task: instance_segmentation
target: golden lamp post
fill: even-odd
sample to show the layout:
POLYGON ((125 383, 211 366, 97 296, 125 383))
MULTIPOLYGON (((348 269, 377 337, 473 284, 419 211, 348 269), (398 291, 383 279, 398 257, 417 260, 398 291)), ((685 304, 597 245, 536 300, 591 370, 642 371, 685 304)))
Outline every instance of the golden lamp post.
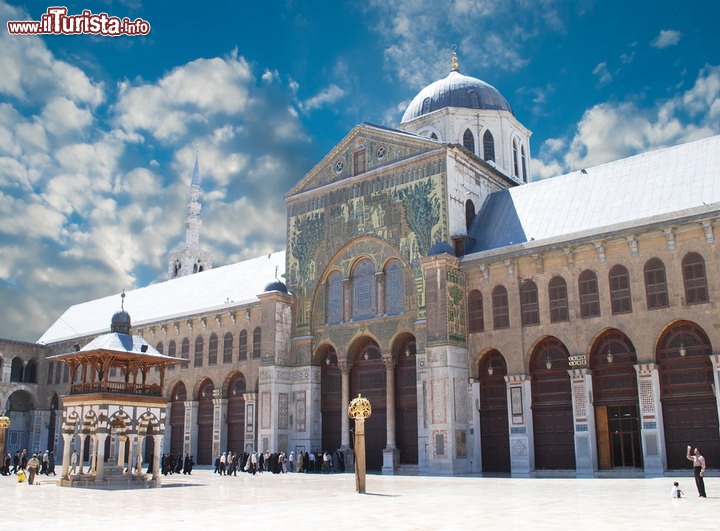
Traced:
POLYGON ((356 489, 358 493, 366 493, 366 481, 365 483, 366 469, 365 435, 364 424, 365 420, 371 416, 372 410, 369 400, 358 395, 359 396, 351 401, 348 408, 348 413, 349 417, 355 420, 355 441, 354 445, 355 451, 355 467, 356 489))
POLYGON ((0 417, 0 453, 1 453, 0 457, 4 460, 5 454, 5 436, 7 428, 10 426, 10 419, 3 413, 0 417))

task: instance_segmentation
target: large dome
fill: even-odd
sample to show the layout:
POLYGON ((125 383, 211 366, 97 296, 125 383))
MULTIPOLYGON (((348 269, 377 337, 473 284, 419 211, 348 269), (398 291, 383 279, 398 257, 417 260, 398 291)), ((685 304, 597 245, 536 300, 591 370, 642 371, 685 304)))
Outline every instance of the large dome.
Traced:
POLYGON ((404 114, 401 123, 407 122, 422 115, 447 107, 456 107, 489 110, 502 110, 507 111, 514 115, 512 109, 506 100, 497 89, 481 80, 461 74, 458 70, 452 70, 448 76, 429 85, 420 91, 416 97, 412 100, 404 114))

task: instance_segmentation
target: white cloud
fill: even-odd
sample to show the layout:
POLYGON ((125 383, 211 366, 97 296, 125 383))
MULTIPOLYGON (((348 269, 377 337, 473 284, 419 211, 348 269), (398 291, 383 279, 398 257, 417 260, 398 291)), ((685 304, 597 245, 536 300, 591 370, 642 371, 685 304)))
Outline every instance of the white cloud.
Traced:
POLYGON ((592 72, 598 79, 598 86, 602 87, 603 86, 611 82, 613 78, 612 74, 608 71, 606 62, 601 62, 594 68, 592 72))
POLYGON ((308 113, 312 111, 326 106, 335 103, 345 95, 345 91, 335 84, 332 84, 324 89, 316 95, 298 104, 303 112, 308 113))
POLYGON ((661 30, 658 36, 650 43, 653 48, 663 49, 672 46, 677 45, 681 38, 681 32, 674 30, 661 30))

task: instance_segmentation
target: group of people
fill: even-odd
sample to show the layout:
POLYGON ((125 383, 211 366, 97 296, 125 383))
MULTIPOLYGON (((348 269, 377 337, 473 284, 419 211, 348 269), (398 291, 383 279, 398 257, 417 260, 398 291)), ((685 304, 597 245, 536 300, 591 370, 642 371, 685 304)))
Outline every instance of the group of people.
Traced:
POLYGON ((214 473, 221 475, 237 475, 238 470, 254 474, 261 472, 271 472, 276 474, 289 472, 308 473, 321 473, 342 472, 346 469, 342 452, 336 451, 332 454, 327 451, 322 452, 316 451, 300 453, 296 457, 295 452, 261 452, 257 451, 240 453, 234 452, 224 452, 216 457, 214 473))
POLYGON ((9 451, 5 455, 0 470, 0 474, 4 476, 16 475, 20 472, 27 473, 29 483, 34 485, 36 475, 40 474, 56 476, 55 468, 56 467, 54 451, 47 450, 42 454, 34 454, 30 457, 25 448, 21 451, 17 450, 13 456, 9 451))
POLYGON ((190 475, 195 464, 193 456, 186 453, 184 459, 181 453, 175 454, 168 452, 162 456, 161 467, 161 471, 165 476, 176 473, 181 474, 190 475))
MULTIPOLYGON (((698 496, 705 498, 707 497, 704 482, 704 478, 706 466, 706 462, 704 456, 702 456, 699 449, 695 448, 693 453, 691 454, 692 447, 688 445, 686 457, 688 460, 693 462, 694 475, 698 496)), ((671 498, 683 498, 684 493, 680 488, 678 482, 674 482, 671 491, 671 498)))

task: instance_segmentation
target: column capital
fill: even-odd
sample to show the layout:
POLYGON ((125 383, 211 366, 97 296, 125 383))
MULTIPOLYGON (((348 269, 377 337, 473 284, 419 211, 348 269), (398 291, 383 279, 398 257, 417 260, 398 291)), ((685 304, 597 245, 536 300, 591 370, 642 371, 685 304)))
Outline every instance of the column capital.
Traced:
POLYGON ((396 361, 393 357, 392 355, 383 355, 382 357, 382 361, 386 369, 387 370, 391 370, 395 367, 397 362, 396 361))
POLYGON ((341 374, 345 375, 349 374, 350 370, 350 363, 346 360, 338 360, 337 365, 341 372, 341 374))
POLYGON ((657 370, 657 364, 653 363, 641 363, 639 364, 635 364, 634 367, 639 377, 640 376, 645 376, 650 375, 653 371, 657 370))
POLYGON ((531 374, 516 374, 514 375, 508 375, 504 376, 506 383, 512 385, 518 385, 531 380, 531 374))

